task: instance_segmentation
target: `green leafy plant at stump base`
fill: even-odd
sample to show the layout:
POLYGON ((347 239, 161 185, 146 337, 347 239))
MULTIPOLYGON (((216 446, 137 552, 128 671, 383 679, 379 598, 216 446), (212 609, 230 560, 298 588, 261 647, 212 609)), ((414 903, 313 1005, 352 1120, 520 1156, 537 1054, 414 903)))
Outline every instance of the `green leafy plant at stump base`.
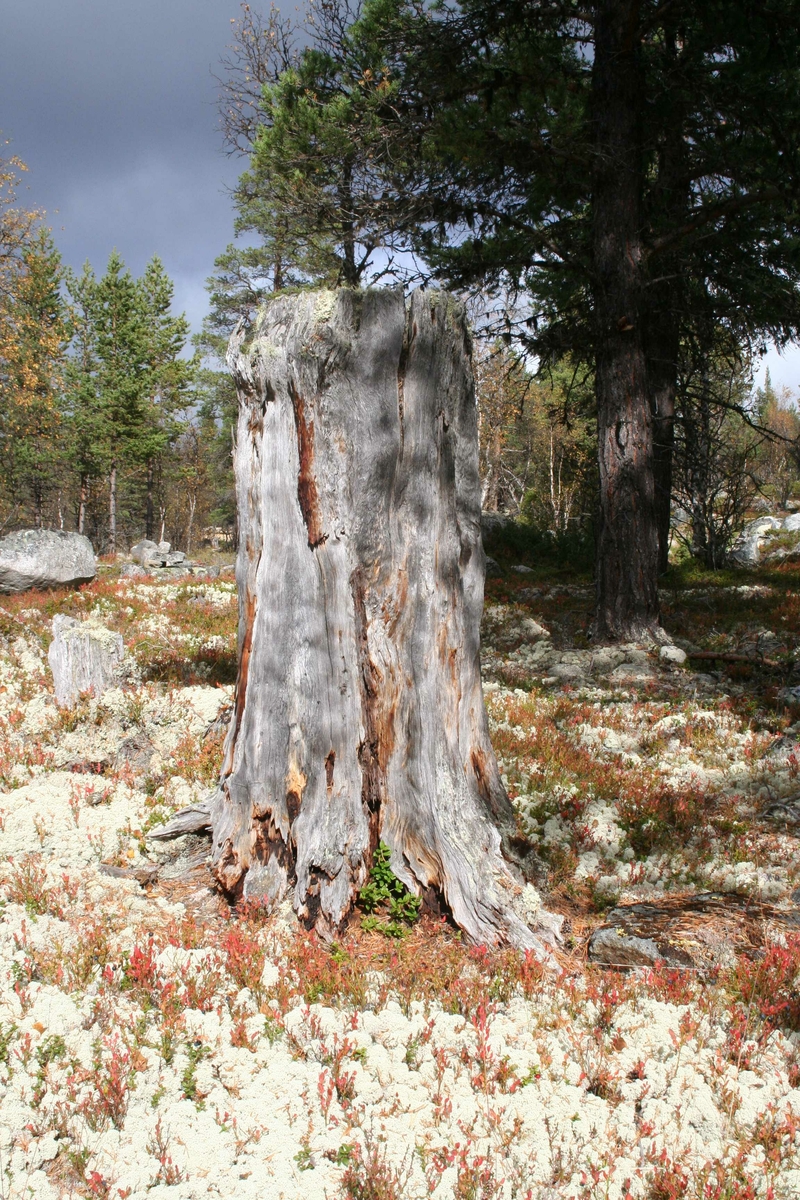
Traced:
POLYGON ((421 901, 409 893, 407 888, 393 873, 390 866, 391 853, 389 847, 381 841, 375 849, 369 880, 359 894, 359 905, 369 914, 362 919, 362 929, 375 930, 389 937, 399 939, 405 936, 409 927, 418 919, 421 901), (383 920, 375 914, 377 910, 384 910, 388 919, 383 920))

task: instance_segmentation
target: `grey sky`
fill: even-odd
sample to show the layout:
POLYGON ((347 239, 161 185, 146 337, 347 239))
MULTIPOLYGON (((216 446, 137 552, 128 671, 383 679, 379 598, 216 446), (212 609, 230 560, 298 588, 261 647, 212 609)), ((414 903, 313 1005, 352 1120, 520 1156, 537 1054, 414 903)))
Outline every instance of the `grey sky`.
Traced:
POLYGON ((222 155, 215 104, 216 84, 211 74, 230 39, 230 20, 239 13, 238 0, 2 0, 0 51, 0 130, 30 169, 26 178, 29 202, 45 208, 65 262, 77 268, 88 258, 100 272, 115 245, 132 271, 138 274, 152 255, 158 252, 176 285, 176 303, 197 327, 206 308, 203 282, 232 234, 232 210, 224 185, 233 183, 245 164, 222 155))
MULTIPOLYGON (((205 280, 217 255, 232 238, 232 210, 226 190, 244 167, 242 160, 225 158, 217 129, 215 69, 230 39, 230 21, 239 14, 239 0, 0 0, 0 131, 12 140, 12 149, 28 164, 29 200, 46 209, 64 260, 78 269, 87 258, 101 272, 114 246, 137 275, 151 256, 158 252, 176 285, 176 308, 185 311, 196 329, 206 311, 205 280)), ((800 389, 800 349, 793 347, 781 358, 773 350, 767 358, 774 384, 800 389)))

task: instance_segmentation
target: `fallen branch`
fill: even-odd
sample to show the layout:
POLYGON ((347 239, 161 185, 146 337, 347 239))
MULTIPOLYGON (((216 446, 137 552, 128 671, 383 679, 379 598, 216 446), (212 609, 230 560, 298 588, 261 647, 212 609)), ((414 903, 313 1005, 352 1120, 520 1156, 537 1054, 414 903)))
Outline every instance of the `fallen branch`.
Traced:
POLYGON ((772 668, 778 668, 784 665, 776 660, 741 653, 731 652, 703 651, 687 651, 687 657, 692 659, 718 661, 732 663, 745 663, 758 666, 764 666, 772 668))

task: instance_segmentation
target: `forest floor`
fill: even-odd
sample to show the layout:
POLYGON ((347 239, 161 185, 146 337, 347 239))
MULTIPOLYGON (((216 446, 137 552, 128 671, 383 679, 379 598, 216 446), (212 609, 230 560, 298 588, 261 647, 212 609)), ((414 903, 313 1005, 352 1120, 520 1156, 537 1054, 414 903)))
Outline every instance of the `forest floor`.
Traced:
POLYGON ((541 850, 543 903, 565 915, 565 951, 547 968, 528 956, 467 948, 448 924, 422 918, 397 940, 359 925, 330 949, 280 915, 231 911, 210 887, 203 839, 153 843, 147 833, 179 808, 204 797, 216 776, 235 671, 236 601, 233 579, 123 580, 114 568, 80 591, 3 598, 0 616, 0 1200, 89 1196, 119 1200, 216 1195, 291 1200, 509 1200, 513 1198, 781 1200, 800 1195, 800 702, 792 665, 800 636, 800 570, 708 575, 674 569, 663 590, 665 627, 689 657, 637 647, 593 648, 588 640, 589 582, 573 570, 541 567, 488 581, 484 629, 484 681, 493 740, 522 825, 541 850), (129 684, 60 712, 54 705, 46 653, 55 612, 81 616, 122 632, 135 670, 129 684))

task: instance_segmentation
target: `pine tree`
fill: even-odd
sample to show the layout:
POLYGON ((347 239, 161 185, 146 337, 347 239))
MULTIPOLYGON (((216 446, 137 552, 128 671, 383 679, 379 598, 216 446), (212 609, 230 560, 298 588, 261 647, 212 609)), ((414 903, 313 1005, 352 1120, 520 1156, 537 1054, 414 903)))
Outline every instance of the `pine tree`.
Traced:
POLYGON ((189 332, 189 325, 184 315, 171 316, 174 288, 158 256, 153 257, 139 283, 143 304, 148 366, 147 402, 144 422, 137 431, 135 439, 128 447, 134 462, 144 464, 146 475, 146 504, 145 537, 152 539, 155 531, 154 520, 155 515, 154 502, 156 480, 161 460, 168 446, 174 442, 181 430, 176 416, 188 401, 188 389, 193 377, 194 364, 181 357, 189 332))
POLYGON ((411 212, 417 222, 413 240, 439 277, 458 287, 508 288, 521 299, 521 321, 508 330, 546 361, 569 353, 595 368, 601 513, 597 552, 597 634, 611 639, 649 636, 658 629, 657 579, 667 541, 675 402, 682 343, 691 336, 713 341, 718 326, 755 350, 767 335, 782 343, 800 334, 800 216, 797 209, 800 7, 796 1, 712 0, 699 6, 687 0, 603 0, 581 5, 568 0, 486 4, 479 0, 429 7, 404 0, 368 0, 360 27, 368 45, 377 41, 394 82, 398 122, 422 147, 411 212))
POLYGON ((69 454, 77 480, 77 503, 76 524, 78 532, 86 534, 92 501, 106 472, 106 439, 105 416, 97 384, 98 364, 94 319, 97 279, 87 262, 79 276, 67 271, 67 288, 69 300, 71 350, 65 368, 65 408, 67 417, 65 430, 69 454))
POLYGON ((60 257, 47 230, 40 228, 20 252, 19 267, 2 309, 2 404, 0 408, 0 456, 8 511, 29 515, 37 529, 44 525, 46 504, 51 494, 60 493, 62 456, 59 435, 61 421, 60 396, 63 355, 67 340, 64 303, 60 292, 61 270, 60 257))
POLYGON ((133 511, 125 515, 137 521, 136 511, 144 509, 146 527, 152 536, 154 521, 153 499, 160 457, 177 434, 176 414, 186 401, 193 365, 180 357, 189 331, 185 317, 170 315, 173 287, 159 260, 155 257, 137 282, 126 269, 117 251, 112 253, 104 276, 98 281, 87 264, 81 277, 69 276, 68 285, 73 304, 73 343, 69 374, 70 429, 76 466, 80 476, 79 529, 85 526, 87 501, 98 478, 105 477, 108 490, 108 547, 116 551, 120 513, 120 482, 124 473, 130 476, 133 511))

